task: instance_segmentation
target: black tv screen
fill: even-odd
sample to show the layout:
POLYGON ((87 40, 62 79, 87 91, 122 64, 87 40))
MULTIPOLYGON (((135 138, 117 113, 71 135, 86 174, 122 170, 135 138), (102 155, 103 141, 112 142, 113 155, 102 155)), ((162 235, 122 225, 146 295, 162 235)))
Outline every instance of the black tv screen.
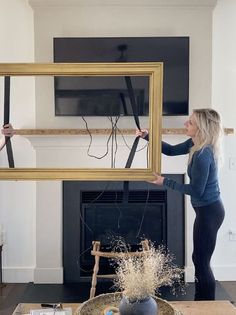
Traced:
MULTIPOLYGON (((72 37, 68 38, 54 38, 54 62, 154 62, 164 62, 163 91, 163 115, 167 116, 180 115, 188 115, 189 89, 189 37, 131 37, 113 38, 109 37, 103 38, 79 38, 72 37)), ((55 77, 55 116, 117 116, 121 115, 128 116, 133 114, 125 81, 122 77, 105 78, 87 77, 55 77)), ((135 98, 138 115, 143 116, 148 115, 148 77, 132 77, 132 83, 133 93, 135 98)))

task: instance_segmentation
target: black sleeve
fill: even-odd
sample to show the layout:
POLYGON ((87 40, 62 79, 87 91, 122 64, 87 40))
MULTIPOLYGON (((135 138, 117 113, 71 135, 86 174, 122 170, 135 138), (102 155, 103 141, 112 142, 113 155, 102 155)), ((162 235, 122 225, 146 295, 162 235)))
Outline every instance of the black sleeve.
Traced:
POLYGON ((169 156, 174 156, 188 154, 190 150, 190 149, 193 145, 192 139, 191 138, 186 141, 182 143, 175 145, 171 145, 163 141, 162 142, 162 153, 169 156))
MULTIPOLYGON (((169 156, 174 156, 188 154, 190 150, 190 149, 193 145, 192 139, 190 138, 184 142, 176 145, 171 145, 163 141, 162 142, 162 153, 169 156)), ((146 139, 144 140, 149 141, 149 134, 148 134, 142 139, 146 139)))

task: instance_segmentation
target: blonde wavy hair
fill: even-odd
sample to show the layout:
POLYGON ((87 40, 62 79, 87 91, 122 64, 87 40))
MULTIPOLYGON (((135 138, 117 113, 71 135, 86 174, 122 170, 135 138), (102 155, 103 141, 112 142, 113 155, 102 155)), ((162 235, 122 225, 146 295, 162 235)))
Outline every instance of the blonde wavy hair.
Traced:
POLYGON ((198 130, 194 139, 194 144, 190 151, 189 158, 189 164, 191 161, 194 153, 200 150, 204 147, 208 145, 212 147, 214 158, 217 163, 222 162, 222 158, 221 149, 223 130, 221 122, 221 118, 218 112, 212 109, 197 109, 193 110, 193 114, 195 119, 198 130))

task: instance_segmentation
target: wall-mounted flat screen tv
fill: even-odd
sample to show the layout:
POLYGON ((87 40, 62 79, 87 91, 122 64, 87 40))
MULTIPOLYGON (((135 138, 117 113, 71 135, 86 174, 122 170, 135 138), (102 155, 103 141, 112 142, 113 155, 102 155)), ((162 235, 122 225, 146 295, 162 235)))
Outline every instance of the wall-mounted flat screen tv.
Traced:
MULTIPOLYGON (((182 115, 188 115, 189 109, 189 37, 124 37, 84 38, 71 37, 67 38, 54 38, 54 62, 136 62, 164 62, 163 91, 163 115, 167 116, 182 115)), ((100 78, 92 77, 88 78, 72 77, 55 77, 55 116, 129 116, 133 114, 125 81, 122 77, 115 77, 112 79, 108 77, 100 78)), ((132 77, 132 87, 136 102, 137 114, 141 116, 148 115, 148 77, 132 77)))

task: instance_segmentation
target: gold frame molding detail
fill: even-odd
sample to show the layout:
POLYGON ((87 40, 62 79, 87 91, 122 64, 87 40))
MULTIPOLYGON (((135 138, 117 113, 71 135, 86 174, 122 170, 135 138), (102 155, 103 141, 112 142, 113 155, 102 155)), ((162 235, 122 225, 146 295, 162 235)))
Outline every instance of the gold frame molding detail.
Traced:
POLYGON ((153 172, 160 173, 161 169, 161 136, 162 98, 163 64, 160 62, 137 63, 50 63, 46 64, 32 63, 0 63, 0 75, 3 76, 125 76, 147 76, 149 79, 149 147, 148 168, 114 168, 110 169, 106 168, 98 169, 100 168, 0 168, 0 180, 84 180, 133 181, 148 181, 154 178, 153 172))

